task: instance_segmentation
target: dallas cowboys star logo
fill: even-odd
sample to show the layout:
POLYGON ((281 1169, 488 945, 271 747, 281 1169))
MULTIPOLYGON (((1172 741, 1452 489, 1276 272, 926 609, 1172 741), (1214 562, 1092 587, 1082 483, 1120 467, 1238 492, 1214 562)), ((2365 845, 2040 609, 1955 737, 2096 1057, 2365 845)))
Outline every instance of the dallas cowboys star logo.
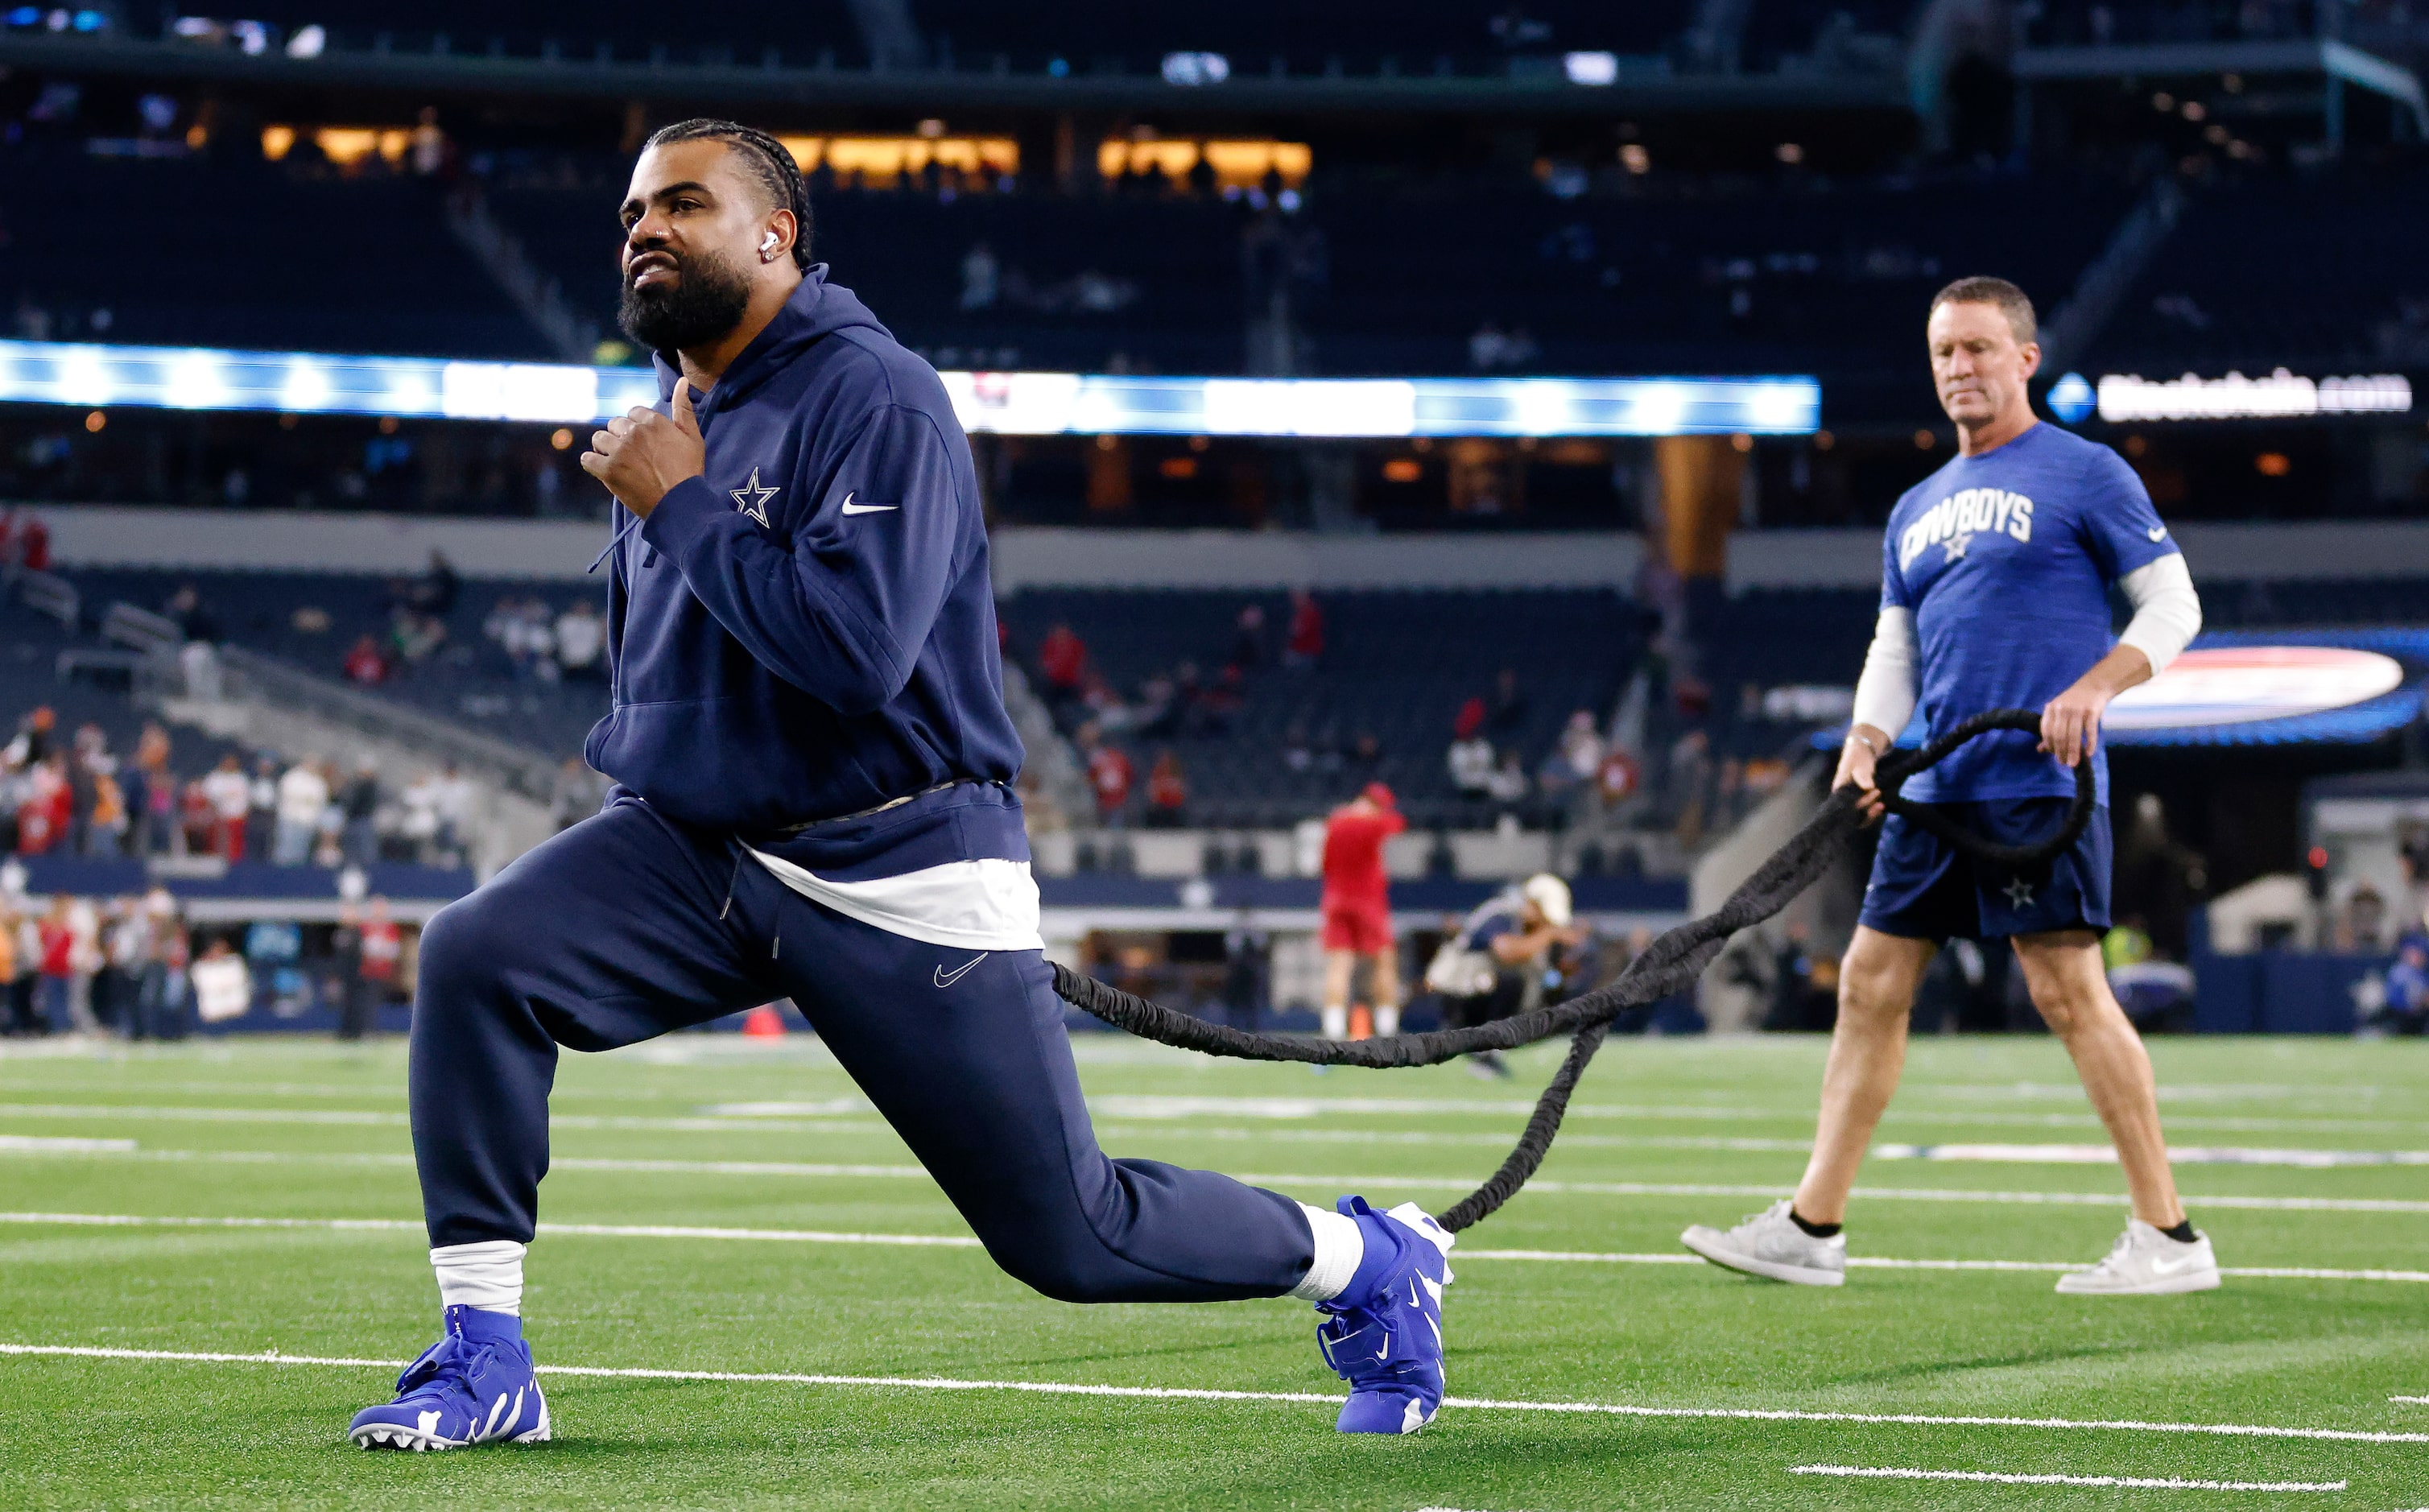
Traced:
POLYGON ((781 486, 761 487, 758 469, 754 468, 746 485, 742 488, 729 491, 738 509, 765 527, 769 524, 767 505, 781 490, 781 486))
POLYGON ((2021 911, 2031 906, 2034 900, 2034 889, 2020 876, 2012 879, 2004 890, 2013 909, 2021 911))
POLYGON ((1953 536, 1946 541, 1942 543, 1946 560, 1952 562, 1965 558, 1972 536, 1971 531, 1953 536))

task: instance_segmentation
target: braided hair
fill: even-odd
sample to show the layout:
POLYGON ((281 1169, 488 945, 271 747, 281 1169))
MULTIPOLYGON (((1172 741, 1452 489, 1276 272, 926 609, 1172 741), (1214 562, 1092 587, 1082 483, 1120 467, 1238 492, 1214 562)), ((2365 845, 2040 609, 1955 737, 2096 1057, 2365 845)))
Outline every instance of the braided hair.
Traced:
POLYGON ((811 265, 812 211, 807 191, 796 161, 789 150, 768 133, 720 119, 694 118, 662 127, 646 140, 645 149, 675 142, 714 139, 728 144, 740 165, 759 180, 775 208, 791 210, 797 220, 797 233, 790 251, 796 266, 805 270, 811 265))

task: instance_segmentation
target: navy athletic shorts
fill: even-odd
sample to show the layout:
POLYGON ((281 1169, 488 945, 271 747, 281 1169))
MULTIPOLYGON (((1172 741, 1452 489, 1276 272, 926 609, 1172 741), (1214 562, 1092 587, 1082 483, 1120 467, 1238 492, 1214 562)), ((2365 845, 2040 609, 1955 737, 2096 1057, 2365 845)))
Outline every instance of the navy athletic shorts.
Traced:
MULTIPOLYGON (((2096 807, 2084 832, 2067 852, 2024 871, 1975 860, 1945 840, 1892 813, 1886 818, 1859 917, 1861 924, 1887 935, 1938 940, 1953 938, 1992 939, 2081 928, 2105 931, 2109 925, 2113 837, 2107 806, 2096 807)), ((1936 805, 1934 808, 1972 832, 2006 844, 2024 844, 2050 835, 2061 824, 2072 801, 2055 796, 1936 805)))

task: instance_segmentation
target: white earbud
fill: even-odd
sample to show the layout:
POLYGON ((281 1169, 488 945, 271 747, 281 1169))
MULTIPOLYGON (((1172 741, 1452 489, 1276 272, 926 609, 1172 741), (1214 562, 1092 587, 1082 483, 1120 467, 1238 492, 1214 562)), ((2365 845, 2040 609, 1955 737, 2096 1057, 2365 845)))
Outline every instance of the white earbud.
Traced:
POLYGON ((760 249, 764 255, 772 252, 778 244, 779 239, 776 233, 771 230, 765 235, 760 249))

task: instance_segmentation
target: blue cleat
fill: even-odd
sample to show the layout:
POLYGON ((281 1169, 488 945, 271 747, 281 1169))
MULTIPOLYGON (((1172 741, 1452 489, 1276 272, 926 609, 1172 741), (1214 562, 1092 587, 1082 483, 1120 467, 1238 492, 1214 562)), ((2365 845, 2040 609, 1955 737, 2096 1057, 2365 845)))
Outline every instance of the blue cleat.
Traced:
POLYGON ((517 1316, 455 1304, 444 1309, 446 1334, 400 1375, 395 1401, 363 1409, 353 1420, 348 1436, 361 1448, 428 1452, 503 1440, 518 1443, 540 1443, 551 1438, 551 1419, 517 1316))
POLYGON ((1445 1392, 1444 1342, 1441 1325, 1442 1289, 1454 1279, 1446 1260, 1456 1238, 1412 1203, 1377 1214, 1362 1197, 1341 1197, 1336 1210, 1359 1223, 1366 1250, 1349 1288, 1340 1297, 1315 1304, 1326 1317, 1316 1331, 1325 1362, 1352 1387, 1335 1424, 1340 1432, 1399 1435, 1416 1432, 1433 1419, 1445 1392))

